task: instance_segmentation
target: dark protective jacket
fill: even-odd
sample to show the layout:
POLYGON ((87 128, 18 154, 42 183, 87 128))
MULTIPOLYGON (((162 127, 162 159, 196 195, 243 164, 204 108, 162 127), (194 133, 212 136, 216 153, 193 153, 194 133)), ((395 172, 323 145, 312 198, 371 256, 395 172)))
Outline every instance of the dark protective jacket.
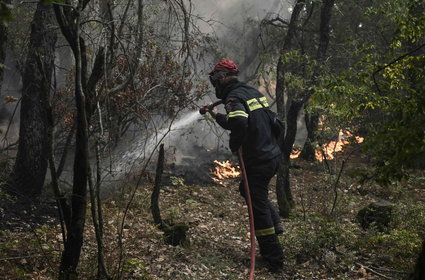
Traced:
POLYGON ((222 90, 227 115, 217 113, 216 120, 219 125, 225 129, 230 130, 230 136, 229 145, 232 152, 236 152, 242 145, 244 161, 246 165, 258 162, 269 160, 276 157, 281 153, 275 137, 271 128, 271 119, 267 111, 269 106, 265 97, 256 89, 244 83, 234 80, 225 86, 222 90))

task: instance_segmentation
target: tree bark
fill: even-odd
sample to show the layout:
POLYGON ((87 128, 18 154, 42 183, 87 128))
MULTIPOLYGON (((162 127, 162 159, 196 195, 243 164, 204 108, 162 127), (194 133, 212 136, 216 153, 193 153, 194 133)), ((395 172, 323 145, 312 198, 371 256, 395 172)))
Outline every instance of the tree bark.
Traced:
POLYGON ((17 156, 11 179, 11 183, 12 189, 22 195, 29 197, 38 197, 42 191, 47 169, 48 155, 48 133, 49 125, 46 100, 43 95, 50 96, 52 73, 53 75, 55 47, 57 36, 52 28, 54 25, 54 17, 52 7, 44 5, 40 2, 37 7, 31 27, 31 31, 29 47, 29 51, 24 70, 23 79, 23 86, 20 115, 20 135, 17 156))
POLYGON ((164 144, 160 145, 158 160, 156 171, 155 183, 153 189, 153 191, 151 197, 151 210, 155 224, 159 226, 161 229, 163 226, 163 222, 160 214, 159 201, 160 188, 161 184, 161 180, 163 172, 164 158, 164 144))
MULTIPOLYGON (((96 94, 96 86, 104 74, 105 59, 105 53, 110 54, 101 47, 97 51, 90 77, 88 74, 88 62, 85 41, 81 36, 80 23, 81 13, 90 0, 80 0, 76 8, 72 9, 68 6, 58 5, 54 5, 55 14, 62 33, 72 49, 75 60, 75 97, 77 110, 75 151, 73 173, 73 182, 71 204, 71 218, 67 230, 67 236, 61 261, 59 278, 68 280, 76 277, 83 242, 87 205, 87 188, 89 180, 91 180, 91 172, 89 160, 89 148, 88 144, 89 138, 88 128, 90 119, 96 108, 97 97, 96 94)), ((102 263, 104 275, 108 278, 106 268, 102 263)))
MULTIPOLYGON (((280 164, 277 173, 276 191, 280 215, 283 217, 288 217, 292 206, 293 202, 290 186, 289 175, 289 158, 293 143, 288 142, 292 137, 295 138, 292 134, 293 130, 289 121, 289 112, 293 113, 288 105, 291 101, 289 95, 286 104, 284 96, 285 94, 284 87, 285 89, 285 76, 286 70, 282 58, 283 55, 291 49, 293 38, 295 34, 299 16, 305 4, 305 0, 297 0, 293 10, 288 28, 287 34, 285 38, 283 46, 280 52, 281 56, 278 61, 277 68, 276 93, 276 101, 278 114, 285 122, 285 135, 279 139, 279 144, 283 149, 280 164), (290 145, 289 154, 287 150, 290 145)), ((296 126, 295 128, 295 134, 296 132, 296 126)))
POLYGON ((319 118, 318 114, 313 113, 305 112, 305 122, 307 133, 307 138, 301 153, 300 156, 302 158, 309 161, 314 161, 315 159, 315 150, 314 143, 316 140, 316 132, 318 125, 319 118))
POLYGON ((422 249, 418 257, 414 272, 412 273, 414 274, 410 275, 409 280, 425 280, 425 239, 422 244, 422 249))
MULTIPOLYGON (((332 9, 336 0, 323 0, 322 5, 320 19, 319 37, 319 41, 316 58, 318 63, 314 70, 313 74, 312 83, 314 85, 320 66, 324 63, 326 59, 326 55, 330 39, 330 22, 332 14, 332 9)), ((315 150, 312 144, 316 141, 316 131, 318 126, 319 118, 318 114, 311 114, 307 112, 305 113, 306 119, 307 138, 301 154, 300 156, 305 159, 310 160, 315 160, 315 150)))
MULTIPOLYGON (((85 42, 80 31, 80 18, 82 12, 91 0, 79 0, 76 8, 74 8, 70 5, 71 1, 65 1, 67 5, 53 4, 57 20, 61 31, 72 49, 75 60, 75 97, 77 108, 77 121, 75 149, 73 182, 71 208, 71 220, 67 234, 67 238, 62 255, 60 271, 60 279, 70 279, 77 275, 77 268, 83 243, 83 235, 87 203, 87 186, 91 179, 91 172, 89 160, 88 137, 88 133, 89 121, 94 112, 99 101, 99 97, 96 93, 96 88, 99 82, 115 65, 113 65, 114 60, 112 56, 114 49, 118 47, 118 44, 114 44, 116 36, 122 34, 115 31, 114 23, 110 1, 102 2, 107 9, 109 20, 104 21, 111 25, 108 29, 110 41, 107 45, 99 47, 95 56, 93 65, 90 75, 88 73, 88 59, 85 42)), ((141 21, 143 14, 143 1, 139 0, 138 16, 141 21)), ((140 50, 134 58, 135 68, 139 64, 140 50)), ((123 90, 128 86, 129 82, 125 82, 116 90, 123 90)), ((123 25, 127 19, 126 14, 121 20, 123 25)), ((106 267, 103 266, 102 270, 107 274, 106 267)))

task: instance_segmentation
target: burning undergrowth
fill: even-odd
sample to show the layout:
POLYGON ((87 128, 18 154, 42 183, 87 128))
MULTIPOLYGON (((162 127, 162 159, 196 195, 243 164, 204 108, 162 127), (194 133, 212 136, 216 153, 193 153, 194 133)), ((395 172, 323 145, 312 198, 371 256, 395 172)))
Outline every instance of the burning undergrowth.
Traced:
POLYGON ((232 157, 230 153, 221 151, 212 150, 199 146, 195 146, 191 154, 196 154, 194 155, 178 155, 179 152, 169 155, 165 168, 163 181, 165 185, 172 185, 179 177, 186 185, 214 185, 216 184, 225 185, 227 179, 233 179, 239 177, 239 167, 228 159, 232 157))
POLYGON ((214 159, 214 163, 215 165, 214 170, 210 170, 211 174, 215 177, 212 178, 213 181, 222 185, 224 185, 224 180, 229 179, 235 178, 239 177, 240 173, 240 168, 241 167, 232 165, 232 163, 228 160, 220 162, 221 161, 215 160, 214 159))
MULTIPOLYGON (((338 152, 342 152, 347 145, 354 143, 363 143, 364 138, 359 136, 354 136, 348 131, 340 130, 336 139, 327 142, 319 145, 315 150, 315 157, 317 161, 322 162, 325 160, 333 160, 338 152)), ((291 159, 295 159, 299 157, 302 151, 298 149, 294 149, 290 154, 291 159)))

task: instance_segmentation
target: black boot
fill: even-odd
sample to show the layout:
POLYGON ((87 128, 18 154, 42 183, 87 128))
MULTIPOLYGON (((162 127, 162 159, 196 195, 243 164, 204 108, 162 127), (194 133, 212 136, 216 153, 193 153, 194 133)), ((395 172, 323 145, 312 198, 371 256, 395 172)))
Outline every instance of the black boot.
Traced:
POLYGON ((259 245, 261 255, 268 264, 270 272, 277 272, 283 269, 283 251, 276 234, 272 235, 262 236, 258 236, 257 238, 259 245))

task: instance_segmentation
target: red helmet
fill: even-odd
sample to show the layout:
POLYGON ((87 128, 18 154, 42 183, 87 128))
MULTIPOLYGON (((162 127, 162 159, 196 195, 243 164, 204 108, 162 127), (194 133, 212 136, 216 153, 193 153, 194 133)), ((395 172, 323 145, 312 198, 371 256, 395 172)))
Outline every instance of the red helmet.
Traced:
POLYGON ((240 73, 239 72, 238 66, 231 60, 225 59, 220 61, 215 65, 215 66, 211 72, 209 72, 209 75, 211 75, 215 72, 218 71, 231 73, 236 74, 240 73))

